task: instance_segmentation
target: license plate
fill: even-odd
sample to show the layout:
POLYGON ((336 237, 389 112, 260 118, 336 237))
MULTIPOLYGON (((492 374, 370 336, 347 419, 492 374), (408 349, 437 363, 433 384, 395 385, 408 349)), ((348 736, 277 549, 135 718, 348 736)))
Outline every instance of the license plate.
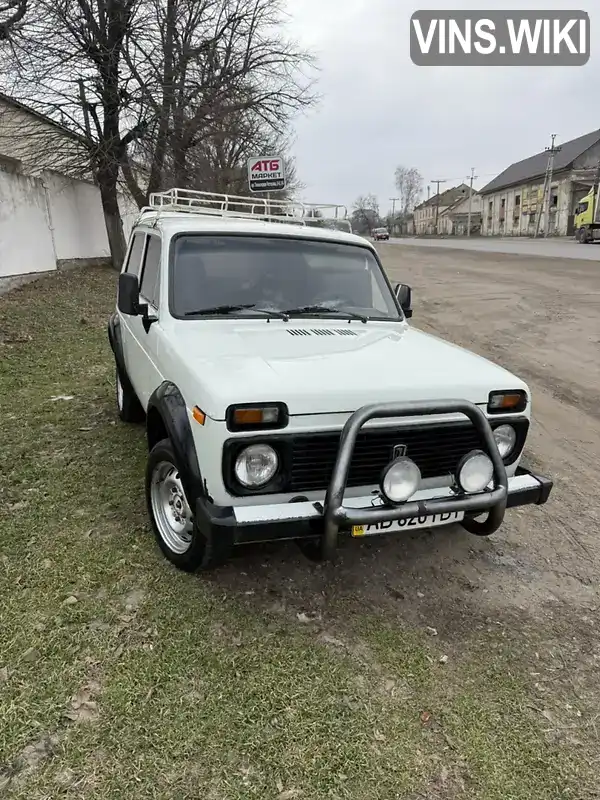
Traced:
POLYGON ((356 525, 352 527, 352 536, 356 538, 403 530, 412 530, 423 528, 435 527, 450 524, 461 521, 464 517, 464 512, 448 512, 426 516, 418 516, 400 520, 386 521, 364 525, 356 525))

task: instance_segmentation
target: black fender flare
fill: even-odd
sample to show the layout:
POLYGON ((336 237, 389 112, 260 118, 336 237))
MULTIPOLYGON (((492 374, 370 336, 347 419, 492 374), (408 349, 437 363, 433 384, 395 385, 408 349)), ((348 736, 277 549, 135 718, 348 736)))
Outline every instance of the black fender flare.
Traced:
POLYGON ((182 483, 190 508, 195 509, 197 500, 207 495, 199 464, 186 405, 183 397, 176 385, 169 381, 164 381, 152 394, 149 400, 147 411, 147 431, 155 413, 159 414, 169 437, 176 457, 182 483))
POLYGON ((122 382, 127 379, 122 341, 121 323, 117 313, 113 312, 109 319, 108 326, 108 336, 111 348, 112 349, 120 376, 122 382))

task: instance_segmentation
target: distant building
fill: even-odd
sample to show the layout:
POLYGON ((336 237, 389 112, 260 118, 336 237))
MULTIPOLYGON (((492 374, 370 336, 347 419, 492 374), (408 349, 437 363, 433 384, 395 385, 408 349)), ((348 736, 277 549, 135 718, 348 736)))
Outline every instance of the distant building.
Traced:
MULTIPOLYGON (((467 192, 467 197, 461 197, 453 204, 444 210, 440 215, 439 219, 438 232, 444 235, 456 235, 460 236, 467 235, 469 220, 469 197, 467 192)), ((478 192, 473 191, 470 204, 471 208, 471 233, 480 233, 482 220, 482 201, 481 196, 478 192)))
POLYGON ((467 198, 470 190, 466 184, 460 184, 460 185, 446 190, 429 198, 415 207, 414 214, 414 227, 416 235, 428 235, 436 233, 436 219, 437 217, 438 233, 441 233, 440 226, 440 216, 452 206, 460 200, 467 198))
MULTIPOLYGON (((549 153, 543 151, 510 166, 480 190, 483 204, 482 233, 486 235, 523 236, 534 235, 538 213, 540 213, 540 231, 546 230, 543 188, 549 153)), ((548 218, 548 233, 552 235, 573 235, 574 209, 581 198, 586 195, 594 180, 600 157, 600 129, 559 145, 561 149, 555 156, 550 195, 550 204, 548 218)))

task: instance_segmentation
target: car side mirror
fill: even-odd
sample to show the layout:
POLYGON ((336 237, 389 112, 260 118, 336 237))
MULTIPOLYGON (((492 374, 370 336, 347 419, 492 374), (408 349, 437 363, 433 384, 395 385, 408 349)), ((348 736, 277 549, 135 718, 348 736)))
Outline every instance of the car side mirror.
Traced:
POLYGON ((397 284, 395 288, 395 294, 398 301, 406 318, 410 318, 413 314, 412 307, 412 290, 410 286, 403 284, 397 284))
POLYGON ((139 285, 137 275, 125 272, 119 275, 118 290, 118 309, 124 314, 136 316, 140 313, 139 294, 139 285))

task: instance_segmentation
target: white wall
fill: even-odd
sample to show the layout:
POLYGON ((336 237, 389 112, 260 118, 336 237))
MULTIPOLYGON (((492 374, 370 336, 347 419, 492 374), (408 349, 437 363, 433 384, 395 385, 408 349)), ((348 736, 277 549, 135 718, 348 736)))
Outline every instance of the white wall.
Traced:
POLYGON ((42 179, 47 191, 54 236, 56 259, 82 259, 108 256, 109 252, 104 220, 98 188, 92 184, 81 181, 74 181, 59 174, 46 172, 42 179))
MULTIPOLYGON (((27 109, 8 102, 0 96, 0 276, 21 274, 56 269, 56 261, 108 257, 109 249, 99 191, 90 179, 87 155, 76 136, 27 109), (13 160, 9 168, 2 156, 13 160)), ((125 236, 127 240, 138 209, 130 198, 122 194, 119 199, 125 236)))
MULTIPOLYGON (((109 248, 99 191, 96 186, 85 181, 74 180, 47 170, 38 178, 0 171, 0 277, 56 269, 56 261, 109 257, 109 248)), ((121 195, 119 204, 122 212, 124 233, 127 240, 138 209, 130 198, 121 195)))
POLYGON ((56 269, 56 260, 48 216, 45 193, 40 183, 37 179, 20 175, 15 175, 0 171, 0 277, 47 271, 56 269))

